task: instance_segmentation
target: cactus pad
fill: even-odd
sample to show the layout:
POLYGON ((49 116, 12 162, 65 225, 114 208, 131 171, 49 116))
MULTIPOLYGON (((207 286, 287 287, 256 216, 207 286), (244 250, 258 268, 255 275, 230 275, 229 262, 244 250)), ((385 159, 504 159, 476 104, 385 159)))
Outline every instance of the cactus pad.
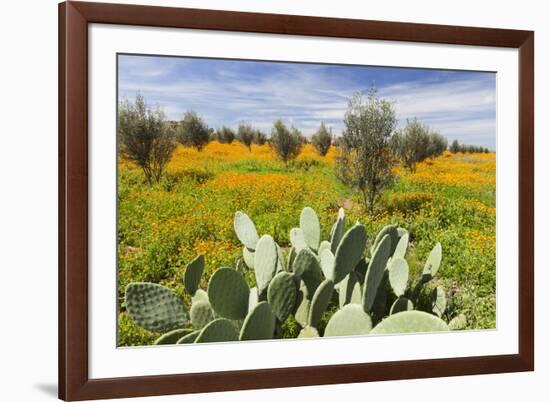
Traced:
POLYGON ((195 339, 194 343, 220 342, 237 341, 239 337, 238 329, 234 322, 224 318, 219 318, 212 321, 203 328, 195 339))
POLYGON ((253 340, 272 339, 274 336, 276 318, 271 309, 270 305, 266 302, 261 302, 254 307, 254 308, 246 317, 242 326, 239 338, 241 340, 253 340))
POLYGON ((254 268, 257 287, 260 293, 264 291, 275 274, 277 270, 277 263, 278 257, 277 246, 272 237, 268 235, 263 235, 257 243, 254 259, 254 268))
POLYGON ((336 223, 335 223, 331 232, 331 241, 330 239, 331 249, 332 253, 335 254, 338 246, 341 240, 344 233, 345 225, 345 216, 343 208, 339 208, 338 217, 336 223))
POLYGON ((190 332, 190 333, 181 337, 176 343, 177 344, 187 344, 194 343, 196 339, 200 332, 200 330, 198 330, 196 331, 190 332))
POLYGON ((187 321, 187 316, 183 302, 174 292, 163 286, 151 283, 131 283, 126 287, 125 298, 125 303, 129 314, 135 323, 148 330, 162 333, 184 327, 187 321))
POLYGON ((340 282, 339 287, 339 304, 340 308, 350 303, 362 304, 362 296, 361 285, 359 281, 358 276, 356 272, 353 271, 348 274, 344 280, 340 282))
POLYGON ((298 336, 298 338, 316 338, 320 337, 318 332, 316 328, 311 326, 305 326, 300 332, 298 336))
POLYGON ((389 275, 388 275, 390 284, 396 296, 402 296, 406 290, 408 279, 409 273, 409 269, 407 261, 401 257, 393 257, 388 267, 389 275))
POLYGON ((251 251, 255 250, 259 237, 255 226, 252 220, 244 213, 240 211, 236 211, 234 218, 234 229, 237 236, 241 243, 251 251))
POLYGON ((391 241, 390 235, 386 234, 379 242, 374 252, 368 268, 364 283, 363 298, 363 306, 366 312, 371 312, 377 293, 380 284, 383 278, 387 261, 390 255, 391 241))
POLYGON ((268 301, 272 308, 274 314, 280 322, 284 322, 295 308, 297 293, 297 285, 293 274, 284 271, 278 273, 269 284, 267 294, 268 301))
POLYGON ((379 231, 371 248, 371 255, 373 255, 380 242, 381 242, 385 235, 389 236, 391 241, 390 248, 390 255, 392 255, 397 245, 399 238, 397 227, 393 225, 387 225, 379 231))
POLYGON ((189 312, 192 324, 196 328, 202 328, 207 324, 214 319, 213 312, 211 308, 210 303, 206 301, 199 301, 192 304, 189 312))
POLYGON ((320 261, 320 265, 323 273, 326 279, 334 280, 334 264, 335 258, 332 252, 328 249, 324 249, 319 253, 320 261))
POLYGON ((371 332, 371 334, 402 333, 413 333, 449 331, 449 328, 445 322, 436 316, 420 311, 405 311, 391 315, 380 322, 371 332))
POLYGON ((329 280, 324 280, 318 287, 315 292, 312 299, 310 308, 308 316, 308 326, 316 326, 320 320, 328 305, 332 297, 333 292, 334 288, 334 283, 329 280))
POLYGON ((311 307, 311 302, 309 299, 306 287, 301 287, 298 293, 297 302, 297 307, 295 313, 294 311, 294 316, 297 322, 303 327, 307 326, 309 311, 311 307))
POLYGON ((427 260, 422 273, 423 276, 435 277, 436 274, 440 266, 441 261, 442 257, 442 251, 441 244, 438 242, 434 247, 430 253, 427 260))
POLYGON ((338 283, 346 277, 355 267, 363 255, 366 246, 367 238, 365 227, 360 224, 356 224, 344 234, 341 241, 336 250, 334 266, 334 284, 338 283))
POLYGON ((197 290, 193 296, 192 297, 192 303, 195 303, 199 301, 204 301, 209 302, 208 295, 205 291, 201 289, 197 289, 197 290))
POLYGON ((457 316, 454 317, 449 323, 449 327, 453 330, 461 330, 465 329, 467 325, 467 321, 465 315, 461 313, 457 316))
POLYGON ((255 253, 254 252, 249 250, 246 246, 243 246, 243 258, 244 262, 248 268, 253 269, 254 269, 254 257, 255 253))
POLYGON ((317 251, 319 247, 321 234, 320 223, 316 213, 313 209, 309 207, 305 207, 302 211, 300 217, 300 228, 303 234, 304 239, 307 246, 316 251, 317 251))
POLYGON ((332 336, 347 336, 368 334, 372 328, 372 322, 370 316, 366 313, 364 311, 361 305, 357 304, 348 304, 339 310, 332 316, 327 324, 324 334, 325 337, 332 336))
POLYGON ((295 275, 301 279, 306 287, 308 295, 311 297, 323 279, 323 275, 317 258, 309 249, 303 249, 298 254, 294 263, 295 275))
POLYGON ((440 317, 444 314, 447 305, 447 301, 445 291, 442 286, 439 286, 433 290, 432 297, 432 309, 433 313, 440 317))
POLYGON ((284 253, 278 244, 276 244, 277 252, 277 265, 276 272, 286 271, 285 258, 284 253))
POLYGON ((414 306, 411 300, 410 300, 404 296, 400 296, 392 305, 390 311, 390 315, 405 311, 409 311, 414 309, 414 306))
POLYGON ((259 297, 258 292, 256 287, 254 287, 250 289, 248 307, 248 312, 250 312, 255 306, 259 301, 259 297))
POLYGON ((249 290, 248 286, 241 273, 231 268, 220 268, 211 276, 208 288, 208 295, 211 306, 215 313, 222 317, 235 320, 242 319, 246 316, 248 310, 249 290))
POLYGON ((205 263, 203 255, 199 255, 189 263, 186 267, 184 274, 184 284, 185 288, 190 295, 194 295, 199 286, 201 277, 204 270, 205 263))
POLYGON ((184 336, 194 331, 191 329, 178 329, 171 331, 164 334, 154 341, 153 345, 165 345, 176 344, 179 339, 184 336))
POLYGON ((406 253, 407 253, 409 241, 409 236, 408 232, 401 236, 398 242, 394 252, 392 258, 405 258, 406 253))
POLYGON ((303 233, 301 229, 297 228, 292 228, 290 232, 290 241, 293 247, 295 248, 296 252, 298 252, 303 249, 308 247, 303 233))

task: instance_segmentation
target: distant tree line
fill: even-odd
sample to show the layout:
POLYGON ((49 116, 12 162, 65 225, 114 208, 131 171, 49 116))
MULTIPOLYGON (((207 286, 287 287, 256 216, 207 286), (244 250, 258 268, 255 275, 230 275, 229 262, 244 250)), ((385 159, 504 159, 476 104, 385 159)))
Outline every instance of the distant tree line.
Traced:
POLYGON ((455 139, 451 144, 449 148, 450 152, 455 153, 489 153, 490 151, 488 148, 479 146, 459 144, 458 140, 455 139))
MULTIPOLYGON (((383 191, 395 178, 395 165, 401 164, 411 171, 416 170, 416 164, 428 158, 435 158, 447 149, 447 139, 415 118, 407 121, 403 128, 398 129, 395 107, 393 103, 378 96, 376 88, 372 87, 367 96, 359 92, 351 97, 344 118, 344 128, 340 137, 335 138, 330 127, 321 122, 318 130, 309 140, 295 127, 287 127, 280 118, 274 122, 269 136, 246 122, 239 123, 236 131, 226 126, 213 130, 195 111, 187 111, 181 121, 167 121, 161 110, 151 108, 138 92, 133 103, 126 100, 119 103, 119 120, 118 125, 120 152, 141 167, 147 182, 151 185, 158 182, 178 143, 186 147, 193 147, 200 153, 209 142, 214 140, 224 144, 230 144, 234 141, 239 141, 251 152, 253 144, 261 145, 268 144, 278 159, 290 166, 300 153, 304 145, 310 142, 319 155, 326 156, 332 146, 336 146, 335 172, 338 179, 361 194, 364 206, 369 212, 374 212, 376 203, 383 191)), ((487 148, 460 145, 455 140, 450 148, 452 152, 488 152, 487 148)))

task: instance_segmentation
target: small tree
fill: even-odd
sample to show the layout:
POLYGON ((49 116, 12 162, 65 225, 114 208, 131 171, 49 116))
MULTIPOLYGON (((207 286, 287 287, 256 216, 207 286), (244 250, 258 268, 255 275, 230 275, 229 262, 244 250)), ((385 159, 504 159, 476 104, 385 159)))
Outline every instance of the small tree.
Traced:
POLYGON ((351 188, 356 189, 361 193, 365 208, 372 213, 376 202, 382 191, 393 179, 392 169, 395 163, 390 143, 390 139, 395 129, 397 121, 393 104, 389 101, 379 98, 373 86, 365 100, 361 93, 357 93, 350 99, 344 121, 344 127, 336 160, 336 173, 338 178, 351 188))
POLYGON ((128 159, 134 161, 142 170, 149 185, 160 181, 164 168, 169 161, 175 146, 174 131, 166 121, 163 113, 160 109, 152 110, 146 103, 143 97, 138 93, 133 104, 126 99, 119 104, 118 117, 118 130, 119 148, 122 155, 128 159))
POLYGON ((429 140, 428 157, 434 158, 440 155, 447 149, 448 143, 447 139, 443 136, 437 132, 429 132, 429 140))
POLYGON ((210 133, 211 131, 203 120, 193 111, 185 112, 184 118, 178 126, 176 136, 177 140, 183 145, 187 147, 195 147, 199 153, 210 140, 210 133))
POLYGON ((253 142, 258 145, 264 145, 267 141, 267 135, 261 131, 260 130, 256 130, 254 134, 254 137, 253 142))
POLYGON ((460 151, 460 146, 458 140, 455 139, 452 143, 450 147, 450 152, 455 153, 461 152, 460 151))
POLYGON ((322 122, 317 132, 312 136, 311 141, 315 149, 320 156, 325 156, 328 152, 332 143, 332 130, 328 131, 324 123, 322 122))
POLYGON ((234 131, 230 128, 225 126, 222 126, 222 128, 218 129, 215 136, 217 141, 220 143, 225 144, 231 144, 235 139, 235 135, 234 131))
POLYGON ((293 127, 289 130, 281 120, 276 120, 272 129, 270 145, 276 154, 285 164, 288 168, 289 163, 295 159, 300 153, 302 145, 301 135, 300 131, 293 127))
POLYGON ((417 163, 425 159, 429 153, 430 140, 428 127, 422 124, 415 118, 411 120, 407 120, 405 127, 397 132, 392 139, 392 145, 395 153, 401 160, 404 166, 411 171, 415 171, 417 163))
POLYGON ((238 127, 237 134, 237 138, 241 143, 247 147, 248 147, 249 152, 251 152, 251 145, 254 139, 255 131, 250 124, 241 123, 238 127))

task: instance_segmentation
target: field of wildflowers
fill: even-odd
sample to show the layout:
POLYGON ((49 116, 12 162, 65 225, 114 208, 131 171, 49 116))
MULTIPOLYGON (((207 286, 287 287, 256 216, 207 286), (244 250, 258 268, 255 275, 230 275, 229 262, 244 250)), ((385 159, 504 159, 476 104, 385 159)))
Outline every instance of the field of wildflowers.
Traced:
MULTIPOLYGON (((233 230, 233 215, 238 209, 246 212, 254 221, 260 234, 268 233, 285 249, 289 244, 289 230, 298 224, 300 211, 308 205, 319 214, 324 238, 328 238, 331 225, 340 206, 345 209, 348 226, 359 220, 366 226, 371 239, 379 229, 392 222, 409 230, 412 244, 408 258, 412 276, 418 276, 423 261, 436 241, 441 242, 444 256, 438 282, 451 292, 449 310, 465 313, 468 329, 494 328, 496 320, 496 260, 495 247, 496 205, 495 154, 453 154, 446 152, 440 157, 419 163, 415 172, 398 168, 396 182, 384 193, 377 212, 373 215, 365 212, 358 197, 337 181, 334 175, 334 146, 324 158, 315 153, 312 145, 306 145, 295 162, 288 168, 274 157, 268 145, 252 145, 251 150, 239 143, 223 144, 212 141, 202 152, 178 146, 161 182, 152 187, 147 186, 138 167, 122 159, 119 164, 118 271, 119 323, 119 346, 150 344, 159 335, 137 328, 125 313, 122 302, 126 285, 134 281, 148 281, 166 285, 185 298, 189 297, 183 289, 182 275, 186 263, 199 254, 205 254, 207 269, 203 278, 205 288, 212 271, 223 266, 234 266, 243 249, 233 230)), ((247 279, 252 287, 254 279, 251 274, 247 279)))

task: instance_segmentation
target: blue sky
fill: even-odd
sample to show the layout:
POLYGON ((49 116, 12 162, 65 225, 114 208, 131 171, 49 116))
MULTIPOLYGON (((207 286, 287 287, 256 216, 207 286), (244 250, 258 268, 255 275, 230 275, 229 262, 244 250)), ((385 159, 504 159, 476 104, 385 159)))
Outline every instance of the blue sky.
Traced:
POLYGON ((119 97, 132 100, 138 91, 144 96, 148 104, 162 108, 169 120, 180 120, 186 110, 195 110, 212 127, 217 128, 223 125, 235 128, 242 120, 268 133, 274 120, 280 118, 288 124, 296 127, 309 136, 315 132, 322 120, 332 128, 334 134, 339 135, 343 128, 343 119, 350 96, 357 91, 367 92, 373 83, 377 86, 379 95, 394 102, 400 127, 410 118, 415 117, 437 130, 451 141, 458 138, 459 142, 496 149, 496 74, 488 72, 474 72, 400 68, 249 61, 119 55, 119 97))

